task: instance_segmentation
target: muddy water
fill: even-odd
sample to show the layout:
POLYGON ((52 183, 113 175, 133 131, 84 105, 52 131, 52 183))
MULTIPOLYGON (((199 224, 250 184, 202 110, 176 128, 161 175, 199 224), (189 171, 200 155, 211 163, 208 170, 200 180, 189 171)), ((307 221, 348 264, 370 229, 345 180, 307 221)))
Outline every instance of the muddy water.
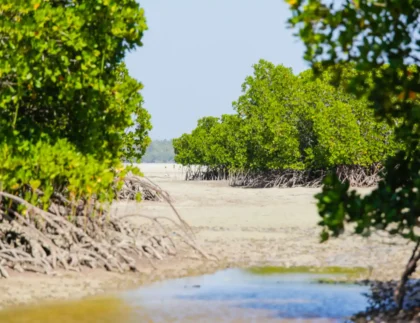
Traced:
POLYGON ((367 303, 362 293, 367 291, 366 287, 344 284, 322 284, 315 282, 321 278, 329 278, 332 274, 294 273, 278 273, 272 272, 268 274, 263 271, 246 271, 238 269, 230 269, 210 275, 165 281, 135 290, 122 293, 111 298, 86 300, 33 308, 25 308, 0 312, 0 322, 21 323, 34 322, 53 323, 117 322, 121 323, 142 322, 261 322, 342 322, 349 316, 364 309, 367 303))

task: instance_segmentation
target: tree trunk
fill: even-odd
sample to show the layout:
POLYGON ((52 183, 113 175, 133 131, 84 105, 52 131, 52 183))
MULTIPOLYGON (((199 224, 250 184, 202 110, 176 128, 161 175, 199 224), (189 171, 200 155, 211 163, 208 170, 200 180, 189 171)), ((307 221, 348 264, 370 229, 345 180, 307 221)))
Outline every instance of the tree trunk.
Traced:
POLYGON ((395 301, 398 307, 398 310, 401 310, 403 308, 405 295, 406 293, 406 285, 409 278, 412 274, 416 271, 417 263, 420 259, 420 252, 419 248, 420 244, 420 239, 416 244, 416 245, 409 260, 403 273, 399 283, 395 291, 394 298, 395 296, 395 301))

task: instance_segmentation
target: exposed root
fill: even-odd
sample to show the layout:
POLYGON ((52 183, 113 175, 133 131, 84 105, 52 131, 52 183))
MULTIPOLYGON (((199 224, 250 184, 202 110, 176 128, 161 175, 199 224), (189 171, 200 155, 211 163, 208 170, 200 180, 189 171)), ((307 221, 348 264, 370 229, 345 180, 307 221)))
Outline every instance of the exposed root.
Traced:
MULTIPOLYGON (((217 257, 213 255, 211 256, 204 252, 189 234, 190 233, 183 228, 183 227, 178 224, 172 219, 167 217, 161 216, 153 217, 145 215, 137 214, 129 214, 131 215, 126 215, 120 218, 136 217, 140 217, 148 219, 152 221, 156 221, 159 225, 162 228, 166 231, 163 226, 162 227, 158 219, 163 219, 169 221, 185 233, 184 235, 180 235, 179 233, 175 232, 172 234, 176 235, 182 239, 182 241, 192 248, 200 253, 205 259, 210 260, 213 256, 217 261, 217 257)), ((173 242, 171 238, 170 240, 175 247, 175 245, 173 242)))
POLYGON ((176 215, 176 219, 138 215, 120 216, 98 210, 92 201, 81 203, 75 211, 75 204, 57 194, 53 195, 49 208, 45 210, 30 203, 20 197, 4 192, 0 192, 0 276, 5 278, 9 277, 8 269, 16 270, 20 272, 31 271, 46 274, 51 274, 57 269, 80 271, 83 267, 96 268, 102 268, 116 272, 137 271, 139 258, 145 258, 154 266, 153 259, 161 260, 178 254, 182 244, 195 250, 205 258, 211 259, 197 244, 191 229, 174 207, 167 193, 149 181, 130 175, 125 190, 121 195, 130 199, 131 189, 146 195, 154 199, 158 197, 162 200, 168 202, 176 215), (140 216, 149 220, 150 225, 136 226, 129 218, 133 216, 140 216), (161 221, 167 221, 176 232, 170 234, 170 230, 161 221))
POLYGON ((186 166, 185 179, 188 180, 227 180, 229 177, 231 172, 227 168, 222 166, 218 167, 200 166, 186 166))
POLYGON ((124 180, 124 185, 117 196, 121 200, 135 200, 138 193, 146 200, 159 201, 165 201, 169 205, 183 227, 186 234, 190 235, 190 237, 194 238, 194 234, 190 227, 183 219, 172 203, 172 200, 168 193, 161 189, 161 187, 146 177, 142 177, 131 174, 128 174, 124 180))
POLYGON ((124 178, 124 182, 123 186, 119 191, 117 195, 119 200, 137 200, 140 195, 143 200, 157 201, 162 201, 170 198, 167 193, 160 189, 160 187, 156 185, 151 185, 150 180, 130 173, 124 178))
POLYGON ((348 181, 352 187, 368 187, 375 186, 380 180, 380 176, 383 169, 380 165, 374 165, 370 167, 352 166, 346 166, 342 165, 330 170, 304 170, 306 171, 290 170, 248 171, 227 171, 224 167, 216 168, 207 167, 191 168, 186 174, 186 180, 228 180, 230 186, 237 186, 255 188, 260 188, 277 187, 281 188, 290 187, 320 187, 326 175, 334 171, 342 182, 348 181))

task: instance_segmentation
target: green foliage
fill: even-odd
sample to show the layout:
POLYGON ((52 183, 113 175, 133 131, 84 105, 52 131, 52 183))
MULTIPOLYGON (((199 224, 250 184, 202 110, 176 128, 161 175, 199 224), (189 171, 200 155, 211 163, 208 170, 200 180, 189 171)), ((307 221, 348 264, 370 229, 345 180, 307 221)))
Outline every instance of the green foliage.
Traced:
POLYGON ((214 167, 225 167, 233 169, 245 168, 247 164, 246 153, 246 147, 243 140, 244 132, 241 126, 242 122, 240 118, 236 115, 223 115, 220 119, 213 117, 206 117, 199 120, 197 128, 194 129, 191 134, 184 134, 179 138, 173 140, 173 144, 175 152, 175 162, 184 165, 204 165, 214 167))
POLYGON ((234 108, 244 121, 243 125, 247 146, 247 158, 250 163, 249 167, 253 169, 276 169, 287 168, 300 169, 304 167, 300 159, 299 142, 299 132, 295 110, 297 97, 295 94, 300 82, 290 69, 261 60, 258 64, 254 65, 254 76, 247 77, 242 87, 243 95, 233 104, 234 108))
MULTIPOLYGON (((418 149, 420 130, 420 107, 418 96, 420 89, 420 74, 418 69, 420 46, 418 39, 419 27, 420 1, 389 1, 382 3, 367 0, 347 1, 337 3, 315 0, 304 1, 303 0, 288 1, 292 8, 293 16, 290 20, 291 25, 298 28, 300 37, 306 45, 305 59, 311 63, 317 77, 327 69, 333 72, 331 80, 334 85, 341 84, 348 92, 366 100, 378 119, 387 121, 391 125, 397 124, 396 129, 397 140, 403 143, 401 151, 387 159, 386 166, 386 174, 378 187, 369 195, 362 197, 354 192, 349 192, 349 184, 339 182, 334 176, 327 178, 322 193, 317 196, 320 213, 323 219, 321 223, 325 228, 323 239, 327 239, 331 235, 336 236, 344 231, 345 223, 355 223, 355 233, 367 235, 374 230, 384 230, 391 234, 397 234, 414 241, 420 240, 418 233, 420 202, 420 154, 418 149), (349 74, 346 67, 350 63, 356 69, 349 74)), ((378 145, 373 147, 377 155, 381 155, 383 148, 378 145)), ((373 131, 370 136, 375 136, 373 131)))
POLYGON ((149 146, 146 151, 145 155, 142 157, 141 161, 147 163, 174 163, 174 149, 171 140, 153 140, 149 146))
POLYGON ((113 185, 115 173, 111 168, 116 162, 111 160, 98 162, 93 156, 80 154, 74 147, 65 140, 60 139, 53 144, 43 140, 35 143, 28 141, 19 141, 19 147, 13 143, 1 143, 0 148, 0 158, 2 162, 0 166, 0 176, 1 190, 23 196, 26 200, 36 204, 48 206, 52 193, 63 192, 73 201, 77 201, 81 198, 89 198, 95 193, 95 197, 100 201, 110 201, 113 196, 113 185), (43 194, 37 193, 40 188, 43 194))
POLYGON ((146 26, 144 13, 135 0, 74 0, 52 1, 31 0, 25 1, 5 0, 0 3, 0 13, 4 19, 0 19, 0 189, 8 191, 26 198, 37 188, 44 191, 43 205, 54 191, 62 193, 71 199, 86 198, 93 195, 100 200, 109 200, 113 198, 112 185, 114 176, 122 158, 141 158, 149 142, 150 116, 142 106, 143 100, 139 92, 143 85, 129 76, 123 61, 126 52, 142 44, 141 39, 146 26), (141 148, 134 151, 133 146, 141 148))
MULTIPOLYGON (((384 122, 377 122, 368 106, 367 99, 358 98, 345 92, 342 87, 335 89, 328 81, 334 76, 326 71, 321 78, 314 80, 312 71, 306 71, 296 76, 290 69, 261 60, 254 68, 254 75, 247 77, 242 87, 243 93, 233 105, 237 115, 225 115, 221 118, 209 117, 199 120, 197 128, 190 134, 186 134, 174 140, 175 158, 176 162, 186 165, 195 164, 234 170, 285 170, 329 169, 342 165, 370 166, 383 161, 386 157, 393 155, 400 145, 396 141, 391 127, 384 122)), ((350 66, 346 72, 352 73, 350 66)))
POLYGON ((130 78, 121 64, 125 52, 141 44, 142 33, 146 27, 143 12, 134 0, 102 1, 97 0, 85 1, 23 1, 5 0, 0 6, 1 15, 8 18, 0 21, 1 48, 0 53, 0 130, 3 136, 11 136, 14 129, 23 137, 38 140, 42 134, 47 134, 52 139, 66 138, 84 153, 93 153, 99 158, 118 154, 122 144, 125 130, 134 124, 132 114, 139 116, 144 112, 140 110, 141 96, 137 93, 141 88, 141 84, 130 78))
POLYGON ((126 126, 123 132, 121 127, 114 135, 122 139, 119 145, 119 151, 115 150, 115 154, 127 161, 131 161, 140 160, 145 153, 151 141, 147 133, 153 128, 150 121, 150 115, 147 110, 142 107, 143 99, 139 91, 143 86, 129 75, 124 63, 122 63, 116 68, 117 80, 114 92, 114 102, 109 103, 113 105, 124 115, 126 126), (128 131, 125 130, 130 127, 128 131))

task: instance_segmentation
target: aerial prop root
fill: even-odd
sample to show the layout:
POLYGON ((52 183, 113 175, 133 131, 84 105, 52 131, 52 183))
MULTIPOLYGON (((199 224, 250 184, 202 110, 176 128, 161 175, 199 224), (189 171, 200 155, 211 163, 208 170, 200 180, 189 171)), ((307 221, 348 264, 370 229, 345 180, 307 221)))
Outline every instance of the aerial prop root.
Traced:
POLYGON ((258 171, 232 171, 229 175, 229 184, 232 186, 238 186, 254 188, 262 188, 277 187, 281 188, 292 187, 320 187, 326 175, 334 172, 342 182, 348 181, 352 187, 370 187, 375 185, 379 182, 381 173, 384 170, 376 165, 370 167, 354 166, 347 166, 343 165, 331 170, 280 170, 258 171))
POLYGON ((124 184, 118 195, 118 200, 135 200, 136 194, 140 193, 145 200, 162 201, 166 202, 170 207, 173 212, 181 224, 186 234, 190 235, 191 238, 195 238, 194 233, 189 225, 185 221, 174 206, 173 202, 169 194, 165 191, 157 184, 150 179, 146 177, 142 177, 129 173, 124 180, 124 184))
MULTIPOLYGON (((22 272, 29 271, 51 275, 58 269, 73 271, 81 271, 83 267, 100 268, 115 272, 138 271, 138 258, 145 258, 152 263, 152 259, 161 260, 168 257, 177 255, 182 243, 198 252, 206 259, 213 259, 196 243, 192 230, 176 210, 170 200, 169 195, 157 187, 153 189, 159 191, 164 200, 169 202, 180 222, 170 218, 146 216, 136 214, 128 216, 119 216, 105 212, 77 215, 72 214, 72 206, 60 199, 54 199, 48 210, 44 210, 15 195, 0 191, 0 277, 8 278, 10 269, 22 272), (146 229, 134 225, 128 219, 133 216, 140 216, 149 220, 152 225, 146 229), (162 222, 170 222, 175 228, 171 235, 169 229, 162 222), (19 205, 25 206, 24 212, 17 212, 19 205)), ((154 185, 149 182, 150 188, 154 185)))
POLYGON ((322 185, 323 180, 327 174, 334 172, 342 182, 347 181, 354 187, 368 187, 376 185, 380 181, 380 176, 383 171, 383 167, 378 164, 367 167, 356 165, 341 165, 329 170, 320 169, 304 170, 294 170, 290 169, 280 170, 266 170, 262 171, 256 170, 235 170, 220 166, 216 167, 206 166, 201 166, 197 167, 187 166, 187 170, 185 176, 185 180, 227 180, 231 186, 237 186, 255 188, 259 188, 278 187, 282 188, 289 187, 318 187, 322 185))

